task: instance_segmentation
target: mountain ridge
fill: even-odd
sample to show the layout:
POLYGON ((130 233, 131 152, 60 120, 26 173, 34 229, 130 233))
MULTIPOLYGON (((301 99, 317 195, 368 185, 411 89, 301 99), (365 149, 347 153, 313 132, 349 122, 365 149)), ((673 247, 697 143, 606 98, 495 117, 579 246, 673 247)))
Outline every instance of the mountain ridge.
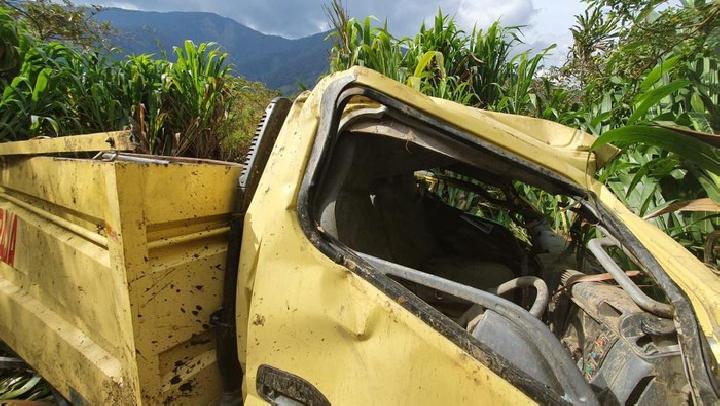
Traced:
POLYGON ((300 84, 310 86, 315 84, 319 76, 328 71, 329 50, 333 44, 326 40, 327 32, 316 33, 299 39, 289 39, 276 35, 263 33, 240 23, 230 18, 207 12, 171 11, 167 12, 132 10, 117 8, 104 8, 94 16, 97 21, 108 21, 116 31, 110 41, 113 46, 120 48, 122 55, 145 53, 164 53, 171 56, 173 46, 181 46, 187 38, 195 42, 216 42, 228 55, 229 62, 233 64, 234 73, 250 80, 263 82, 266 86, 279 90, 284 93, 291 93, 298 90, 300 84))

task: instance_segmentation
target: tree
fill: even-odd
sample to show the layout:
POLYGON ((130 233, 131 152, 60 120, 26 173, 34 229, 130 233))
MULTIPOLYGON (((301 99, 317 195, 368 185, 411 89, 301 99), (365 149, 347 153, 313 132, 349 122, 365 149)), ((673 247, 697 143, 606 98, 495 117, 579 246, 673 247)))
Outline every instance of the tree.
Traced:
POLYGON ((573 39, 573 44, 568 55, 567 62, 563 69, 564 73, 576 79, 583 88, 593 80, 602 75, 604 57, 616 46, 616 40, 618 36, 617 18, 604 14, 600 7, 586 9, 583 15, 576 15, 576 24, 570 28, 573 39))
POLYGON ((69 0, 63 0, 59 2, 52 0, 0 0, 0 5, 10 10, 10 14, 21 21, 34 37, 42 41, 60 41, 86 48, 96 47, 102 45, 102 41, 113 31, 108 22, 98 22, 92 18, 102 9, 98 6, 76 6, 69 0))

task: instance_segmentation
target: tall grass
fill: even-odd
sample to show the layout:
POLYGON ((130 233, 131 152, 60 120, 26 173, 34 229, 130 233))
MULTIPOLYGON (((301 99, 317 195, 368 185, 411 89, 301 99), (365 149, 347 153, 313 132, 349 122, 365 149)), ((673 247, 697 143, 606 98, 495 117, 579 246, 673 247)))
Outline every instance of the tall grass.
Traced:
POLYGON ((404 83, 428 95, 449 99, 465 104, 513 113, 526 113, 533 108, 529 93, 534 81, 534 75, 548 49, 534 55, 531 51, 513 53, 514 46, 521 42, 519 27, 504 28, 496 22, 485 30, 475 29, 468 33, 459 28, 451 17, 439 11, 431 25, 422 24, 414 38, 396 38, 388 30, 387 24, 380 26, 370 16, 360 20, 348 17, 340 4, 335 2, 328 11, 330 20, 335 29, 331 34, 336 43, 332 51, 330 65, 333 71, 343 70, 355 65, 367 66, 390 78, 404 83))
MULTIPOLYGON (((331 57, 331 68, 338 71, 356 64, 367 66, 427 94, 490 110, 534 116, 581 128, 600 137, 595 146, 611 141, 623 147, 623 154, 598 174, 614 193, 639 215, 644 216, 702 258, 707 236, 720 227, 720 141, 712 133, 720 132, 720 92, 718 63, 720 4, 698 0, 671 8, 662 15, 643 13, 634 20, 607 14, 592 3, 571 30, 575 40, 566 68, 546 70, 551 75, 539 76, 543 59, 553 46, 536 53, 516 51, 522 37, 519 27, 503 27, 496 23, 484 30, 475 29, 469 34, 458 28, 452 18, 439 12, 430 27, 422 24, 414 38, 395 38, 386 27, 373 25, 370 17, 360 21, 347 16, 338 1, 334 1, 331 14, 336 44, 331 57), (644 39, 640 29, 634 36, 622 33, 647 22, 653 30, 666 30, 653 36, 679 38, 667 48, 658 47, 644 39), (634 52, 642 52, 638 64, 629 63, 634 52), (630 73, 625 77, 617 76, 621 68, 630 73), (685 26, 675 26, 673 21, 681 21, 685 26), (698 39, 701 34, 709 40, 698 39)), ((548 195, 525 185, 516 185, 519 193, 548 215, 556 230, 569 233, 572 218, 562 197, 548 195)))

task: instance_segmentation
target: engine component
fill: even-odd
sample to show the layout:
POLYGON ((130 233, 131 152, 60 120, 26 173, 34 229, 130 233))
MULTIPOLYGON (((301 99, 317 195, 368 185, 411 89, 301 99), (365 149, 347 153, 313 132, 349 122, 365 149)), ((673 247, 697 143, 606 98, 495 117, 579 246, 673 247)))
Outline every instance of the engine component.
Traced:
MULTIPOLYGON (((538 318, 541 318, 547 307, 550 298, 549 291, 545 282, 541 278, 530 276, 525 276, 510 280, 488 291, 499 296, 518 288, 531 287, 535 287, 535 299, 533 304, 529 311, 529 313, 538 318)), ((483 313, 485 307, 475 304, 469 309, 458 319, 458 323, 463 326, 468 326, 468 331, 473 331, 479 315, 483 313)))
POLYGON ((625 273, 614 261, 610 255, 603 248, 609 246, 621 247, 619 242, 610 236, 604 238, 591 240, 587 245, 588 249, 593 253, 606 271, 612 275, 618 283, 630 296, 635 303, 643 309, 653 314, 664 317, 672 318, 672 308, 670 305, 658 302, 647 296, 625 273))
POLYGON ((549 387, 560 388, 557 380, 552 374, 546 357, 542 355, 536 347, 527 344, 528 334, 521 331, 518 327, 496 313, 491 311, 486 311, 471 322, 473 336, 523 371, 549 387))
POLYGON ((659 317, 641 309, 624 290, 617 286, 593 282, 580 282, 570 288, 573 306, 561 341, 568 347, 586 379, 596 392, 602 404, 637 404, 644 405, 667 404, 686 404, 690 398, 688 381, 685 376, 674 324, 672 320, 659 317))
MULTIPOLYGON (((488 342, 514 342, 515 346, 504 346, 499 350, 492 348, 495 352, 510 360, 514 357, 512 353, 506 354, 508 347, 512 352, 523 346, 535 349, 546 361, 540 364, 559 379, 555 380, 565 393, 565 397, 574 404, 596 405, 598 402, 590 387, 564 352, 562 346, 542 322, 531 315, 525 310, 511 302, 481 290, 378 258, 368 254, 358 252, 358 257, 380 272, 447 292, 457 297, 482 306, 501 317, 503 325, 498 332, 497 339, 488 342)), ((527 367, 515 364, 522 370, 527 367)))
POLYGON ((534 316, 540 318, 544 312, 549 302, 549 292, 546 284, 541 278, 530 276, 524 276, 505 282, 490 291, 498 296, 518 288, 529 287, 531 286, 535 288, 536 292, 535 300, 529 312, 534 316))

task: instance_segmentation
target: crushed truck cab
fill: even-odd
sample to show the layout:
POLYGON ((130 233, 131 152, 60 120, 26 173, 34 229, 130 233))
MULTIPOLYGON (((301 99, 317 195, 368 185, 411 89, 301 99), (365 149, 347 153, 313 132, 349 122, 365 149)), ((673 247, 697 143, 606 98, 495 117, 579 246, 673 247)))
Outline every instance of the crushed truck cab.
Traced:
POLYGON ((292 102, 278 101, 269 106, 245 165, 134 155, 128 134, 114 133, 64 141, 46 140, 1 144, 0 337, 72 403, 85 404, 347 404, 717 404, 717 369, 720 302, 720 282, 708 268, 661 231, 626 209, 592 174, 618 153, 612 145, 590 152, 591 135, 547 121, 485 111, 426 96, 363 67, 331 75, 292 102), (569 236, 556 232, 541 209, 528 200, 529 195, 552 196, 562 203, 569 236), (92 159, 66 156, 110 149, 92 159))

